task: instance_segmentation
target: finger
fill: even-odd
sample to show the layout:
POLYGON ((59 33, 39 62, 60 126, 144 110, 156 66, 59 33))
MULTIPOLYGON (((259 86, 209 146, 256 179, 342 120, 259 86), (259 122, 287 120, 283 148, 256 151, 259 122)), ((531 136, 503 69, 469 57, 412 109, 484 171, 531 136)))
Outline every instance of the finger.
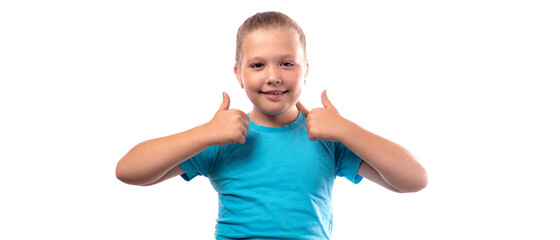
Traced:
POLYGON ((310 141, 315 141, 318 139, 315 137, 309 136, 310 141))
POLYGON ((242 112, 242 114, 245 120, 248 122, 250 118, 249 117, 248 115, 242 112))
POLYGON ((227 93, 225 92, 222 93, 223 97, 223 100, 219 109, 220 110, 228 110, 230 105, 230 99, 227 93))
POLYGON ((334 108, 333 104, 330 101, 327 95, 327 90, 324 90, 321 95, 321 101, 324 107, 327 108, 334 108))
POLYGON ((244 134, 241 138, 240 136, 239 139, 235 142, 238 144, 244 144, 246 139, 246 137, 244 134))
POLYGON ((308 137, 311 141, 315 141, 313 136, 312 135, 310 131, 309 120, 308 118, 305 123, 306 130, 308 137))
POLYGON ((308 138, 312 141, 316 141, 317 139, 317 138, 314 133, 313 131, 309 131, 308 129, 308 138))
POLYGON ((245 128, 242 132, 243 139, 244 137, 245 139, 248 135, 248 130, 246 129, 245 128))

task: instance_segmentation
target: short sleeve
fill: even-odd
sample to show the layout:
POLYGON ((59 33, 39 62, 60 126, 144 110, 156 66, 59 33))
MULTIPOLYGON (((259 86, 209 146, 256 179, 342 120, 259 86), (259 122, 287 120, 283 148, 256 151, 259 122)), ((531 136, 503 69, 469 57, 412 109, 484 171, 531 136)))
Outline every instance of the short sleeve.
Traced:
POLYGON ((211 146, 198 154, 187 160, 179 164, 179 165, 185 173, 180 176, 185 180, 189 181, 199 175, 206 176, 208 175, 208 170, 213 162, 216 158, 218 150, 218 147, 214 146, 211 146))
POLYGON ((359 183, 363 178, 363 177, 357 174, 360 165, 362 161, 362 159, 341 143, 337 142, 335 145, 336 169, 337 176, 344 177, 350 181, 355 184, 359 183))

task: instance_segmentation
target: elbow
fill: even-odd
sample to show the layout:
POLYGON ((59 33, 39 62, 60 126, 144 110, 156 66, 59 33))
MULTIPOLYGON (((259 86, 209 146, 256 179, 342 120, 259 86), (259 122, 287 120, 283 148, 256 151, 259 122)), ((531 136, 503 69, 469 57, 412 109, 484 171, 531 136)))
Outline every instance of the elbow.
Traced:
POLYGON ((138 162, 135 157, 138 155, 134 153, 138 151, 137 150, 138 145, 133 148, 124 156, 119 160, 116 166, 115 173, 116 178, 122 182, 127 184, 134 185, 144 185, 145 183, 140 176, 138 166, 138 162))
POLYGON ((413 193, 418 192, 425 188, 428 185, 426 184, 412 184, 406 187, 398 188, 400 189, 395 188, 394 192, 401 193, 413 193))
POLYGON ((125 168, 124 168, 120 162, 117 165, 115 173, 116 178, 122 182, 129 184, 130 184, 131 180, 130 178, 130 174, 127 173, 125 168))
POLYGON ((414 171, 411 171, 409 177, 408 184, 406 184, 406 188, 401 190, 402 193, 411 193, 418 192, 422 190, 427 187, 428 183, 428 177, 426 169, 419 164, 414 168, 414 171))
POLYGON ((402 193, 411 193, 418 192, 424 189, 427 185, 427 180, 423 181, 421 181, 413 184, 403 191, 400 192, 402 193))
POLYGON ((121 161, 117 164, 115 172, 115 175, 117 179, 124 183, 132 185, 144 185, 141 183, 139 183, 137 177, 134 176, 121 161))
POLYGON ((120 162, 117 165, 115 173, 116 178, 122 182, 127 184, 139 186, 148 186, 152 185, 156 183, 155 181, 150 181, 150 179, 145 177, 144 177, 136 172, 130 170, 130 169, 120 162))
POLYGON ((397 189, 398 191, 396 192, 401 193, 411 193, 418 192, 424 189, 428 184, 428 179, 426 171, 423 168, 421 172, 415 178, 411 179, 409 183, 404 187, 397 189))
POLYGON ((423 167, 421 170, 422 170, 421 173, 418 178, 417 188, 416 192, 417 192, 427 187, 428 183, 428 176, 426 171, 423 167))

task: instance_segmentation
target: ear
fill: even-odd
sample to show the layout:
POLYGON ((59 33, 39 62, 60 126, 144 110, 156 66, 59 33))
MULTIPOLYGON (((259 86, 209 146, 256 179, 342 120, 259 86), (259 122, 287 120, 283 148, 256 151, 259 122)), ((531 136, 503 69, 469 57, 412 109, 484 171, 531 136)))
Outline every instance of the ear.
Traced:
POLYGON ((306 59, 306 64, 305 77, 307 77, 309 69, 309 64, 307 60, 306 59))
POLYGON ((243 89, 244 89, 244 86, 241 74, 241 70, 239 68, 237 64, 235 64, 234 67, 234 72, 238 81, 238 82, 243 89))
POLYGON ((305 67, 306 66, 304 78, 304 86, 306 83, 306 79, 308 75, 309 68, 309 64, 307 60, 306 59, 306 63, 305 67))

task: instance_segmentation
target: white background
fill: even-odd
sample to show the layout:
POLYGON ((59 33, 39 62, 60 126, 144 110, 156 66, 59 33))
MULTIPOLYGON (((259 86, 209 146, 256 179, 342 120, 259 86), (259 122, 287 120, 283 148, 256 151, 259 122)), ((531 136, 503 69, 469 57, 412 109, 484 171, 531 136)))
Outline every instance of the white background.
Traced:
POLYGON ((0 6, 0 129, 1 239, 212 239, 217 212, 217 196, 205 177, 199 177, 188 183, 178 178, 150 187, 129 186, 120 182, 114 176, 115 164, 130 148, 141 141, 186 130, 209 121, 220 104, 222 91, 227 91, 232 98, 232 107, 248 111, 252 108, 233 75, 235 36, 238 27, 246 18, 259 11, 274 10, 286 13, 299 23, 307 34, 310 70, 302 102, 309 108, 320 107, 320 91, 328 88, 330 99, 343 115, 371 131, 399 143, 414 153, 429 173, 429 186, 417 194, 395 194, 366 181, 355 186, 342 178, 335 181, 333 239, 559 239, 559 218, 560 102, 560 9, 554 1, 372 1, 367 4, 351 1, 304 3, 300 1, 280 1, 274 4, 263 1, 112 1, 1 1, 0 6))

